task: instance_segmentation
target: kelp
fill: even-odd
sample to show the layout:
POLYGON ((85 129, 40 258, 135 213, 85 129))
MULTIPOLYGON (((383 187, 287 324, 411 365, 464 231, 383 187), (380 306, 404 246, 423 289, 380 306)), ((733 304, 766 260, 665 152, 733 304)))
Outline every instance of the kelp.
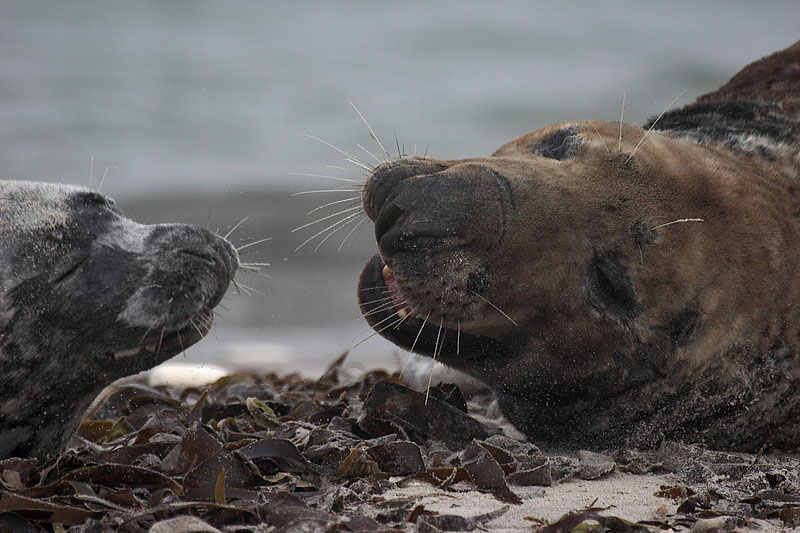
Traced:
POLYGON ((531 443, 505 436, 485 416, 493 400, 489 395, 466 398, 455 384, 439 384, 426 394, 410 389, 397 374, 379 370, 352 377, 342 370, 342 356, 317 380, 273 374, 228 376, 204 388, 179 389, 126 382, 105 396, 90 412, 67 448, 45 462, 17 457, 0 461, 0 531, 231 531, 302 530, 306 531, 467 530, 486 527, 522 501, 518 487, 534 485, 545 487, 575 478, 591 480, 610 475, 616 470, 637 473, 674 471, 686 484, 663 487, 656 495, 677 503, 679 512, 669 515, 665 508, 651 521, 634 524, 595 509, 576 510, 550 525, 532 516, 531 528, 546 531, 628 531, 689 526, 702 519, 738 528, 753 518, 768 519, 789 526, 800 524, 800 491, 796 463, 721 452, 666 442, 658 452, 616 451, 609 455, 583 451, 571 456, 544 454, 531 443), (505 504, 493 513, 469 517, 432 511, 413 498, 389 499, 385 491, 420 481, 453 496, 464 490, 481 490, 505 504), (724 478, 727 482, 715 491, 699 491, 690 487, 724 478))

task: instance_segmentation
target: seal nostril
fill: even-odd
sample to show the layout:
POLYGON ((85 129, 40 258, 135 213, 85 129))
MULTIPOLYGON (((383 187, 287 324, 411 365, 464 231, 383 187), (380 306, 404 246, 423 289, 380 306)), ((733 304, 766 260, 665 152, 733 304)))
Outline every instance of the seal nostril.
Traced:
POLYGON ((375 233, 377 241, 380 242, 382 237, 400 218, 405 212, 392 202, 384 206, 380 213, 375 221, 375 233))

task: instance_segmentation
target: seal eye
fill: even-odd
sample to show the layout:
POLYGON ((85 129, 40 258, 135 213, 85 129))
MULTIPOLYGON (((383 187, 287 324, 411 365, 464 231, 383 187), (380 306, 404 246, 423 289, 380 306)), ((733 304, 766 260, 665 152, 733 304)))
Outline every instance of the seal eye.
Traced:
POLYGON ((564 160, 574 156, 577 152, 581 142, 581 138, 577 133, 577 127, 570 127, 555 132, 534 145, 532 149, 537 155, 548 158, 558 160, 564 160))
POLYGON ((594 309, 621 319, 632 318, 637 312, 636 296, 630 279, 625 268, 620 264, 617 253, 596 253, 590 264, 587 279, 587 285, 590 303, 594 309))

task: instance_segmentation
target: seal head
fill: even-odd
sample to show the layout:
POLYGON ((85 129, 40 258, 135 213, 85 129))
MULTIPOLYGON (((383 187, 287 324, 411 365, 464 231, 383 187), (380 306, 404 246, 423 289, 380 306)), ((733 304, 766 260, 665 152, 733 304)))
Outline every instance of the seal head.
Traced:
POLYGON ((77 426, 85 409, 102 388, 118 378, 151 368, 201 339, 211 326, 212 311, 224 294, 238 267, 238 254, 228 242, 203 228, 178 224, 142 225, 125 218, 113 201, 91 190, 63 185, 2 181, 0 185, 0 384, 0 457, 33 455, 44 456, 64 444, 77 426))
MULTIPOLYGON (((521 136, 487 157, 447 160, 403 156, 383 163, 370 174, 363 190, 364 210, 374 222, 379 251, 363 269, 358 291, 363 314, 375 330, 406 349, 431 356, 482 380, 495 390, 505 415, 520 429, 540 441, 597 448, 620 445, 652 446, 665 437, 705 442, 718 447, 757 449, 764 444, 794 447, 800 428, 790 415, 800 404, 793 388, 798 380, 796 350, 800 319, 794 307, 800 288, 796 267, 800 254, 799 122, 763 92, 760 101, 716 100, 712 97, 667 114, 643 128, 604 122, 564 122, 521 136)), ((799 68, 785 68, 786 75, 800 87, 799 68)), ((794 46, 789 60, 800 63, 800 46, 794 46)))

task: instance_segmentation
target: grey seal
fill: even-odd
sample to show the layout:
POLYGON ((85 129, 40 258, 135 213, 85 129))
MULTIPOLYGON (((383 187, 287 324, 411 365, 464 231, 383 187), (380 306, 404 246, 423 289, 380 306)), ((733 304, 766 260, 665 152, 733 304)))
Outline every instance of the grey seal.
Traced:
POLYGON ((239 265, 237 252, 226 240, 202 228, 179 224, 141 225, 125 217, 112 200, 89 189, 74 186, 16 181, 0 181, 0 458, 15 456, 45 457, 62 447, 80 422, 82 414, 101 389, 114 380, 153 367, 201 339, 211 326, 212 309, 219 303, 239 265))
POLYGON ((641 126, 599 121, 572 121, 552 125, 517 138, 486 157, 446 160, 416 157, 396 157, 377 166, 368 177, 362 192, 364 211, 374 222, 379 254, 366 262, 358 288, 362 311, 373 328, 403 348, 431 356, 484 382, 495 391, 503 413, 517 428, 543 444, 574 447, 655 446, 663 438, 705 443, 711 447, 743 450, 796 449, 800 446, 800 101, 800 47, 799 43, 750 65, 719 90, 641 126))

